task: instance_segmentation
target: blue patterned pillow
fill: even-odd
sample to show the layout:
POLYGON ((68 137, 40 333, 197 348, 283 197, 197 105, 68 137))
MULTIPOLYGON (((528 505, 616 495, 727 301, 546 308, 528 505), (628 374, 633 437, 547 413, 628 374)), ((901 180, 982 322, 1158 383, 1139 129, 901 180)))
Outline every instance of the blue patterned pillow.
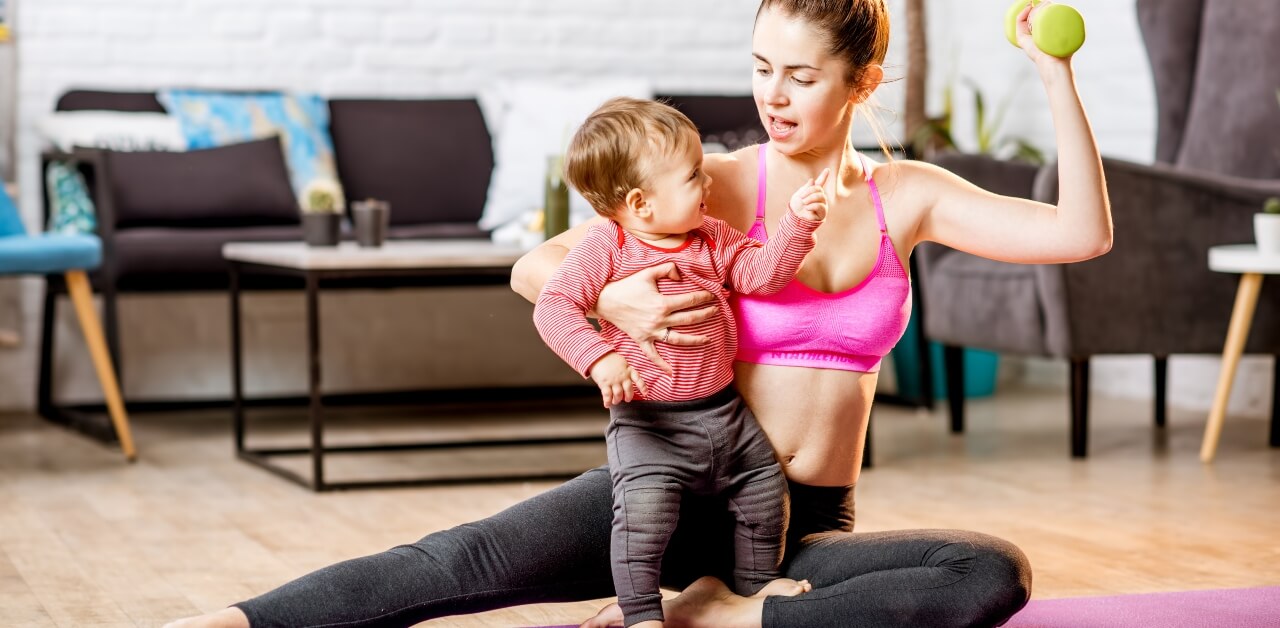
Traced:
POLYGON ((315 94, 253 93, 235 93, 195 90, 161 90, 157 97, 170 114, 178 118, 190 149, 209 148, 280 135, 294 191, 300 202, 306 202, 311 189, 336 190, 337 208, 345 207, 335 163, 333 146, 330 134, 327 101, 315 94))
POLYGON ((51 233, 70 235, 94 234, 96 229, 95 208, 90 197, 86 183, 81 173, 73 166, 61 161, 49 162, 46 172, 46 189, 50 211, 47 231, 51 233))

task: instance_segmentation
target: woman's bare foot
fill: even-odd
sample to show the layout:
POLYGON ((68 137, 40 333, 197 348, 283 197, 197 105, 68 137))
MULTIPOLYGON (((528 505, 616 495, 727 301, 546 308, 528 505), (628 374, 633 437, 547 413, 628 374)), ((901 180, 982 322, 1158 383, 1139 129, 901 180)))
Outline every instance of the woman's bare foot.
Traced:
POLYGON ((239 608, 231 607, 216 612, 200 616, 181 619, 166 624, 164 628, 250 628, 248 618, 239 608))
MULTIPOLYGON (((692 583, 675 598, 663 601, 665 628, 760 628, 763 610, 763 597, 744 597, 736 595, 719 579, 707 576, 692 583)), ((623 614, 615 602, 605 607, 595 616, 583 623, 579 628, 619 628, 623 626, 623 614)), ((805 580, 803 586, 809 585, 805 580)), ((796 595, 801 591, 789 595, 796 595)))
POLYGON ((752 598, 763 598, 769 596, 794 596, 811 591, 812 587, 807 580, 802 580, 798 581, 788 578, 780 578, 772 581, 752 596, 752 598))

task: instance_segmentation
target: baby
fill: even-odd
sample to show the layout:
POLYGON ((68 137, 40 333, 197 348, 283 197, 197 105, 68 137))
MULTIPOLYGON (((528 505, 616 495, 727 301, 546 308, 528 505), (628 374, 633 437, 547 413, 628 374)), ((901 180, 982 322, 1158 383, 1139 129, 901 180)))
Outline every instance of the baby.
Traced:
POLYGON ((698 131, 689 119, 670 106, 647 100, 616 98, 599 107, 576 132, 566 154, 566 178, 608 222, 593 226, 567 256, 537 299, 533 320, 543 340, 565 361, 598 384, 611 417, 605 437, 613 489, 612 545, 613 579, 626 626, 659 627, 663 621, 659 576, 663 553, 675 528, 683 492, 724 497, 736 518, 734 588, 741 595, 794 595, 810 590, 809 584, 780 577, 788 515, 787 483, 768 440, 732 384, 738 330, 727 300, 730 290, 753 294, 775 294, 794 278, 801 263, 814 244, 813 234, 826 216, 825 171, 794 194, 774 236, 763 245, 719 220, 705 216, 705 196, 711 180, 701 168, 703 157, 698 131), (659 280, 658 289, 668 295, 706 290, 718 296, 718 308, 710 320, 678 328, 681 333, 703 335, 710 341, 697 346, 678 346, 659 341, 653 358, 622 330, 602 319, 599 332, 586 320, 604 286, 639 270, 667 262, 673 262, 680 278, 659 280))

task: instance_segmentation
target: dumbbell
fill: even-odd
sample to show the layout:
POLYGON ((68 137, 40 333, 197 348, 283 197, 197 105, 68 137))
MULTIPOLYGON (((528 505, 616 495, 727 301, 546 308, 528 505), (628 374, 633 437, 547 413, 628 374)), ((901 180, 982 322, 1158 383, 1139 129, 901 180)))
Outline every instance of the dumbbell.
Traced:
MULTIPOLYGON (((1030 21, 1031 33, 1034 42, 1040 50, 1050 55, 1061 58, 1068 57, 1081 47, 1085 40, 1085 29, 1083 17, 1076 9, 1062 4, 1050 3, 1033 13, 1030 21)), ((1005 21, 1005 34, 1011 44, 1018 47, 1017 34, 1017 19, 1020 13, 1028 5, 1028 0, 1018 0, 1007 11, 1005 21)), ((1032 6, 1040 5, 1041 0, 1029 0, 1032 6)))

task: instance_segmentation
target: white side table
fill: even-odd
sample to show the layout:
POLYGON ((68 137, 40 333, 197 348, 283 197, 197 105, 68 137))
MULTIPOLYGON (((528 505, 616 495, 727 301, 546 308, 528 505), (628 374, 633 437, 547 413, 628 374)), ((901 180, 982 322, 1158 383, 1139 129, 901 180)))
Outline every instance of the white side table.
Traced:
POLYGON ((1255 244, 1211 246, 1208 258, 1209 267, 1212 271, 1242 274, 1234 305, 1223 354, 1223 363, 1213 403, 1206 427, 1200 457, 1203 462, 1211 462, 1215 455, 1234 379, 1246 342, 1251 325, 1262 283, 1263 274, 1280 274, 1280 255, 1261 253, 1255 244))

